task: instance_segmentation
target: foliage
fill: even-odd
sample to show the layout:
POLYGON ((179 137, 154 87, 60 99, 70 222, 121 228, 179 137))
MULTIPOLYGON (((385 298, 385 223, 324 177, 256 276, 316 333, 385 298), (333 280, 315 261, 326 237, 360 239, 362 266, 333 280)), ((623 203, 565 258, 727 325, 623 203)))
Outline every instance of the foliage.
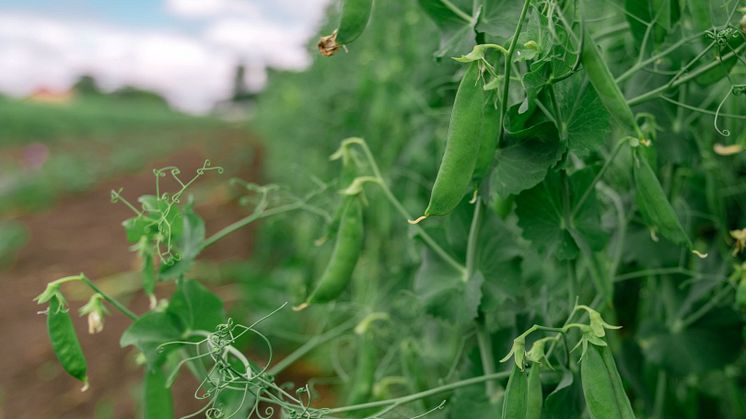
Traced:
MULTIPOLYGON (((207 417, 266 416, 275 411, 258 411, 259 400, 274 405, 287 417, 337 417, 342 414, 453 417, 563 417, 746 417, 744 335, 746 300, 744 190, 739 180, 744 168, 744 91, 746 36, 737 25, 745 11, 734 2, 655 2, 485 1, 375 2, 365 33, 330 58, 319 59, 303 73, 273 74, 267 91, 261 95, 254 123, 269 147, 269 176, 283 186, 240 183, 253 213, 209 237, 184 192, 191 183, 182 181, 182 190, 142 197, 124 228, 142 257, 144 290, 153 296, 160 282, 176 280, 176 292, 139 317, 106 296, 101 297, 135 320, 121 340, 143 352, 149 375, 167 372, 166 386, 186 363, 202 383, 195 396, 204 398, 207 417), (486 90, 499 111, 496 118, 479 122, 498 124, 495 148, 487 174, 465 186, 459 181, 460 201, 449 215, 407 224, 425 209, 443 154, 459 144, 444 144, 460 136, 448 135, 451 106, 466 68, 477 66, 481 75, 475 87, 486 90), (227 318, 219 299, 190 278, 191 264, 201 251, 237 229, 268 216, 257 237, 259 244, 247 285, 247 327, 227 318), (306 301, 347 234, 338 226, 350 195, 364 202, 364 242, 347 287, 333 303, 312 302, 301 314, 282 309, 306 301), (294 393, 278 383, 276 375, 322 344, 332 346, 316 360, 337 376, 336 389, 356 404, 329 408, 313 405, 313 386, 296 383, 294 393), (240 351, 243 332, 251 330, 253 355, 273 341, 306 332, 299 347, 278 361, 255 364, 240 351)), ((53 281, 51 295, 64 281, 83 281, 100 294, 91 280, 80 276, 53 281)), ((325 33, 339 25, 333 8, 325 33)), ((162 412, 170 407, 149 399, 162 412)), ((459 167, 473 172, 474 162, 459 167)))

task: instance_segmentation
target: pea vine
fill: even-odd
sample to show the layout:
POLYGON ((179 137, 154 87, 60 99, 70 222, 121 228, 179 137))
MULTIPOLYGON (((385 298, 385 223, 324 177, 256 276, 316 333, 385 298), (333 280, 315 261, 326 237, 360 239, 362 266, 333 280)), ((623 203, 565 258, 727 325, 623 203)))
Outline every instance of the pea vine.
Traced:
POLYGON ((119 343, 136 348, 145 371, 143 406, 149 418, 176 416, 170 388, 186 369, 200 382, 193 395, 204 407, 183 417, 335 418, 340 417, 557 418, 705 417, 746 416, 744 339, 746 299, 744 160, 746 9, 740 2, 501 0, 422 0, 415 3, 345 0, 333 8, 318 47, 322 55, 304 74, 278 75, 265 92, 254 123, 270 139, 276 185, 230 181, 251 213, 209 236, 188 192, 203 174, 223 171, 207 162, 189 179, 173 166, 155 170, 155 192, 130 203, 119 189, 111 195, 134 213, 122 226, 141 264, 142 291, 151 299, 150 311, 137 315, 83 274, 57 279, 36 299, 46 310, 52 345, 65 371, 88 386, 87 367, 61 288, 77 281, 91 289, 92 297, 81 309, 92 333, 100 331, 110 307, 133 321, 119 343), (266 219, 259 231, 261 248, 246 278, 248 315, 227 314, 222 300, 194 279, 202 251, 247 226, 266 219), (300 359, 313 357, 325 375, 299 383, 283 381, 300 359), (302 152, 308 176, 287 172, 288 150, 302 152), (172 194, 161 190, 160 179, 169 176, 178 187, 172 194), (320 405, 329 387, 338 400, 336 408, 320 405), (169 298, 157 300, 165 283, 176 284, 169 298))

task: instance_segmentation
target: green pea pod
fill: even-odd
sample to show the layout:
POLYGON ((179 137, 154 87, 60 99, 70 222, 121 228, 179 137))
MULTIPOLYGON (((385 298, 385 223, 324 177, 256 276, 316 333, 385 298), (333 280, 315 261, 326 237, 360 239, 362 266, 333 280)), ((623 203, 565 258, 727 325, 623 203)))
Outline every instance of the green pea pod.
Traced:
POLYGON ((367 26, 371 13, 373 0, 345 0, 343 6, 339 25, 337 30, 330 35, 322 37, 318 44, 319 51, 325 56, 332 56, 342 45, 346 45, 357 39, 363 32, 367 26))
POLYGON ((446 147, 432 191, 429 204, 424 214, 424 218, 434 215, 447 215, 456 207, 468 190, 480 149, 480 132, 485 100, 484 90, 480 82, 480 72, 479 65, 477 61, 469 63, 458 89, 452 111, 447 137, 446 147))
POLYGON ((474 171, 473 178, 477 183, 486 176, 491 166, 498 144, 498 137, 500 132, 499 113, 499 109, 493 104, 491 99, 488 99, 483 111, 483 115, 481 121, 479 139, 479 148, 474 171))
POLYGON ((504 395, 504 399, 502 409, 502 419, 539 419, 541 415, 541 410, 543 399, 540 376, 541 365, 533 363, 528 372, 521 370, 514 364, 504 395))
POLYGON ((636 187, 636 202, 646 222, 652 225, 665 237, 678 244, 692 247, 691 243, 676 214, 647 159, 637 149, 636 154, 636 161, 633 165, 633 176, 636 187))
POLYGON ((543 401, 543 397, 540 373, 541 373, 541 365, 534 363, 530 368, 527 383, 527 394, 525 419, 540 419, 543 401))
POLYGON ((366 27, 370 18, 373 0, 345 0, 343 5, 342 14, 336 38, 337 42, 343 45, 351 43, 355 40, 362 34, 366 27))
POLYGON ((64 369, 68 374, 84 383, 83 390, 87 389, 88 385, 87 368, 87 364, 75 331, 69 312, 60 296, 56 295, 49 300, 48 315, 47 320, 48 332, 54 352, 64 369))
POLYGON ((144 381, 144 391, 145 419, 171 419, 174 417, 173 408, 173 403, 171 391, 167 386, 165 376, 160 368, 153 368, 146 371, 144 381))
POLYGON ((580 364, 582 387, 588 410, 593 419, 635 419, 631 404, 624 390, 621 378, 618 372, 612 355, 608 346, 600 346, 593 344, 589 344, 580 364))
POLYGON ((583 38, 581 56, 581 61, 591 83, 598 94, 604 106, 608 111, 614 117, 623 125, 630 135, 640 136, 640 130, 637 124, 634 116, 615 80, 593 40, 586 29, 583 33, 583 38))
POLYGON ((378 358, 377 350, 372 332, 369 330, 358 336, 358 352, 356 362, 356 367, 350 392, 348 398, 348 404, 352 405, 363 403, 370 401, 372 395, 378 358))
POLYGON ((362 205, 358 197, 350 197, 344 201, 345 208, 341 217, 335 245, 330 260, 315 289, 310 295, 305 303, 295 308, 299 310, 312 303, 324 303, 334 300, 342 293, 349 283, 354 269, 361 252, 364 239, 364 234, 362 214, 362 205))

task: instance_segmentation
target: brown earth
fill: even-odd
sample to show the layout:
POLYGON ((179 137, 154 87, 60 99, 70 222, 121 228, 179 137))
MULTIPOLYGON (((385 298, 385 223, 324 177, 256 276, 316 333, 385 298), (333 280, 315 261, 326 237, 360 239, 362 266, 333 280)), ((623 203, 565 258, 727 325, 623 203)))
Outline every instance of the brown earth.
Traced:
MULTIPOLYGON (((132 214, 124 205, 110 203, 109 191, 124 186, 123 195, 134 201, 137 197, 154 191, 153 168, 174 165, 181 168, 184 177, 193 174, 206 157, 215 162, 233 162, 221 179, 237 175, 245 179, 256 180, 259 174, 261 152, 254 146, 253 158, 245 133, 228 132, 216 140, 186 147, 167 158, 149 163, 139 172, 104 181, 91 191, 62 198, 52 209, 19 217, 29 230, 30 238, 12 266, 0 272, 0 336, 4 337, 0 349, 0 419, 77 418, 133 418, 139 416, 137 402, 142 370, 134 361, 135 350, 118 347, 119 336, 129 324, 128 318, 113 310, 102 333, 89 336, 85 319, 74 315, 73 319, 87 358, 91 388, 85 392, 80 391, 80 384, 65 374, 57 363, 47 338, 45 316, 36 313, 43 308, 31 300, 53 279, 82 272, 95 281, 132 269, 137 263, 124 238, 121 222, 132 214)), ((197 211, 205 220, 208 235, 246 215, 248 210, 240 208, 225 187, 208 188, 206 204, 197 206, 197 211)), ((252 246, 252 229, 245 229, 231 235, 205 252, 204 259, 213 260, 245 259, 250 255, 252 246)), ((174 389, 178 415, 188 414, 201 406, 192 396, 196 383, 184 373, 174 389)), ((147 301, 139 294, 131 299, 128 292, 111 288, 138 314, 147 310, 147 301)), ((86 300, 74 299, 74 295, 89 295, 75 284, 69 284, 63 290, 71 293, 71 310, 77 310, 86 300)), ((167 296, 170 290, 164 287, 156 292, 161 296, 167 296)))

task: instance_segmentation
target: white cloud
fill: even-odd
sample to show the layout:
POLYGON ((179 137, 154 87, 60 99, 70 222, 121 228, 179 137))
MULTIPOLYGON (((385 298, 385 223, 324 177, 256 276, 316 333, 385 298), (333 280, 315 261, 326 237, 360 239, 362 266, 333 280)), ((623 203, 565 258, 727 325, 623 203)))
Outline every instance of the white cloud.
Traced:
POLYGON ((306 41, 312 36, 329 0, 165 0, 165 10, 176 18, 188 19, 197 24, 197 29, 185 34, 163 29, 125 28, 88 21, 59 20, 26 13, 0 13, 0 91, 21 97, 40 87, 65 90, 83 73, 94 75, 104 88, 113 89, 128 84, 155 90, 180 109, 197 112, 206 111, 217 101, 230 95, 235 65, 240 62, 248 64, 247 81, 252 88, 260 88, 266 80, 266 67, 300 70, 311 63, 306 41))
POLYGON ((173 104, 183 109, 197 112, 206 110, 216 101, 228 96, 235 58, 228 54, 215 50, 202 41, 177 34, 157 31, 135 31, 84 22, 58 22, 50 19, 23 15, 0 15, 0 50, 0 90, 18 96, 27 95, 39 87, 65 89, 84 73, 93 74, 105 88, 112 89, 128 84, 151 89, 163 95, 173 104))
POLYGON ((193 18, 204 18, 221 15, 234 15, 251 16, 255 17, 259 16, 259 10, 255 4, 245 0, 166 0, 165 5, 167 11, 178 16, 193 18))

